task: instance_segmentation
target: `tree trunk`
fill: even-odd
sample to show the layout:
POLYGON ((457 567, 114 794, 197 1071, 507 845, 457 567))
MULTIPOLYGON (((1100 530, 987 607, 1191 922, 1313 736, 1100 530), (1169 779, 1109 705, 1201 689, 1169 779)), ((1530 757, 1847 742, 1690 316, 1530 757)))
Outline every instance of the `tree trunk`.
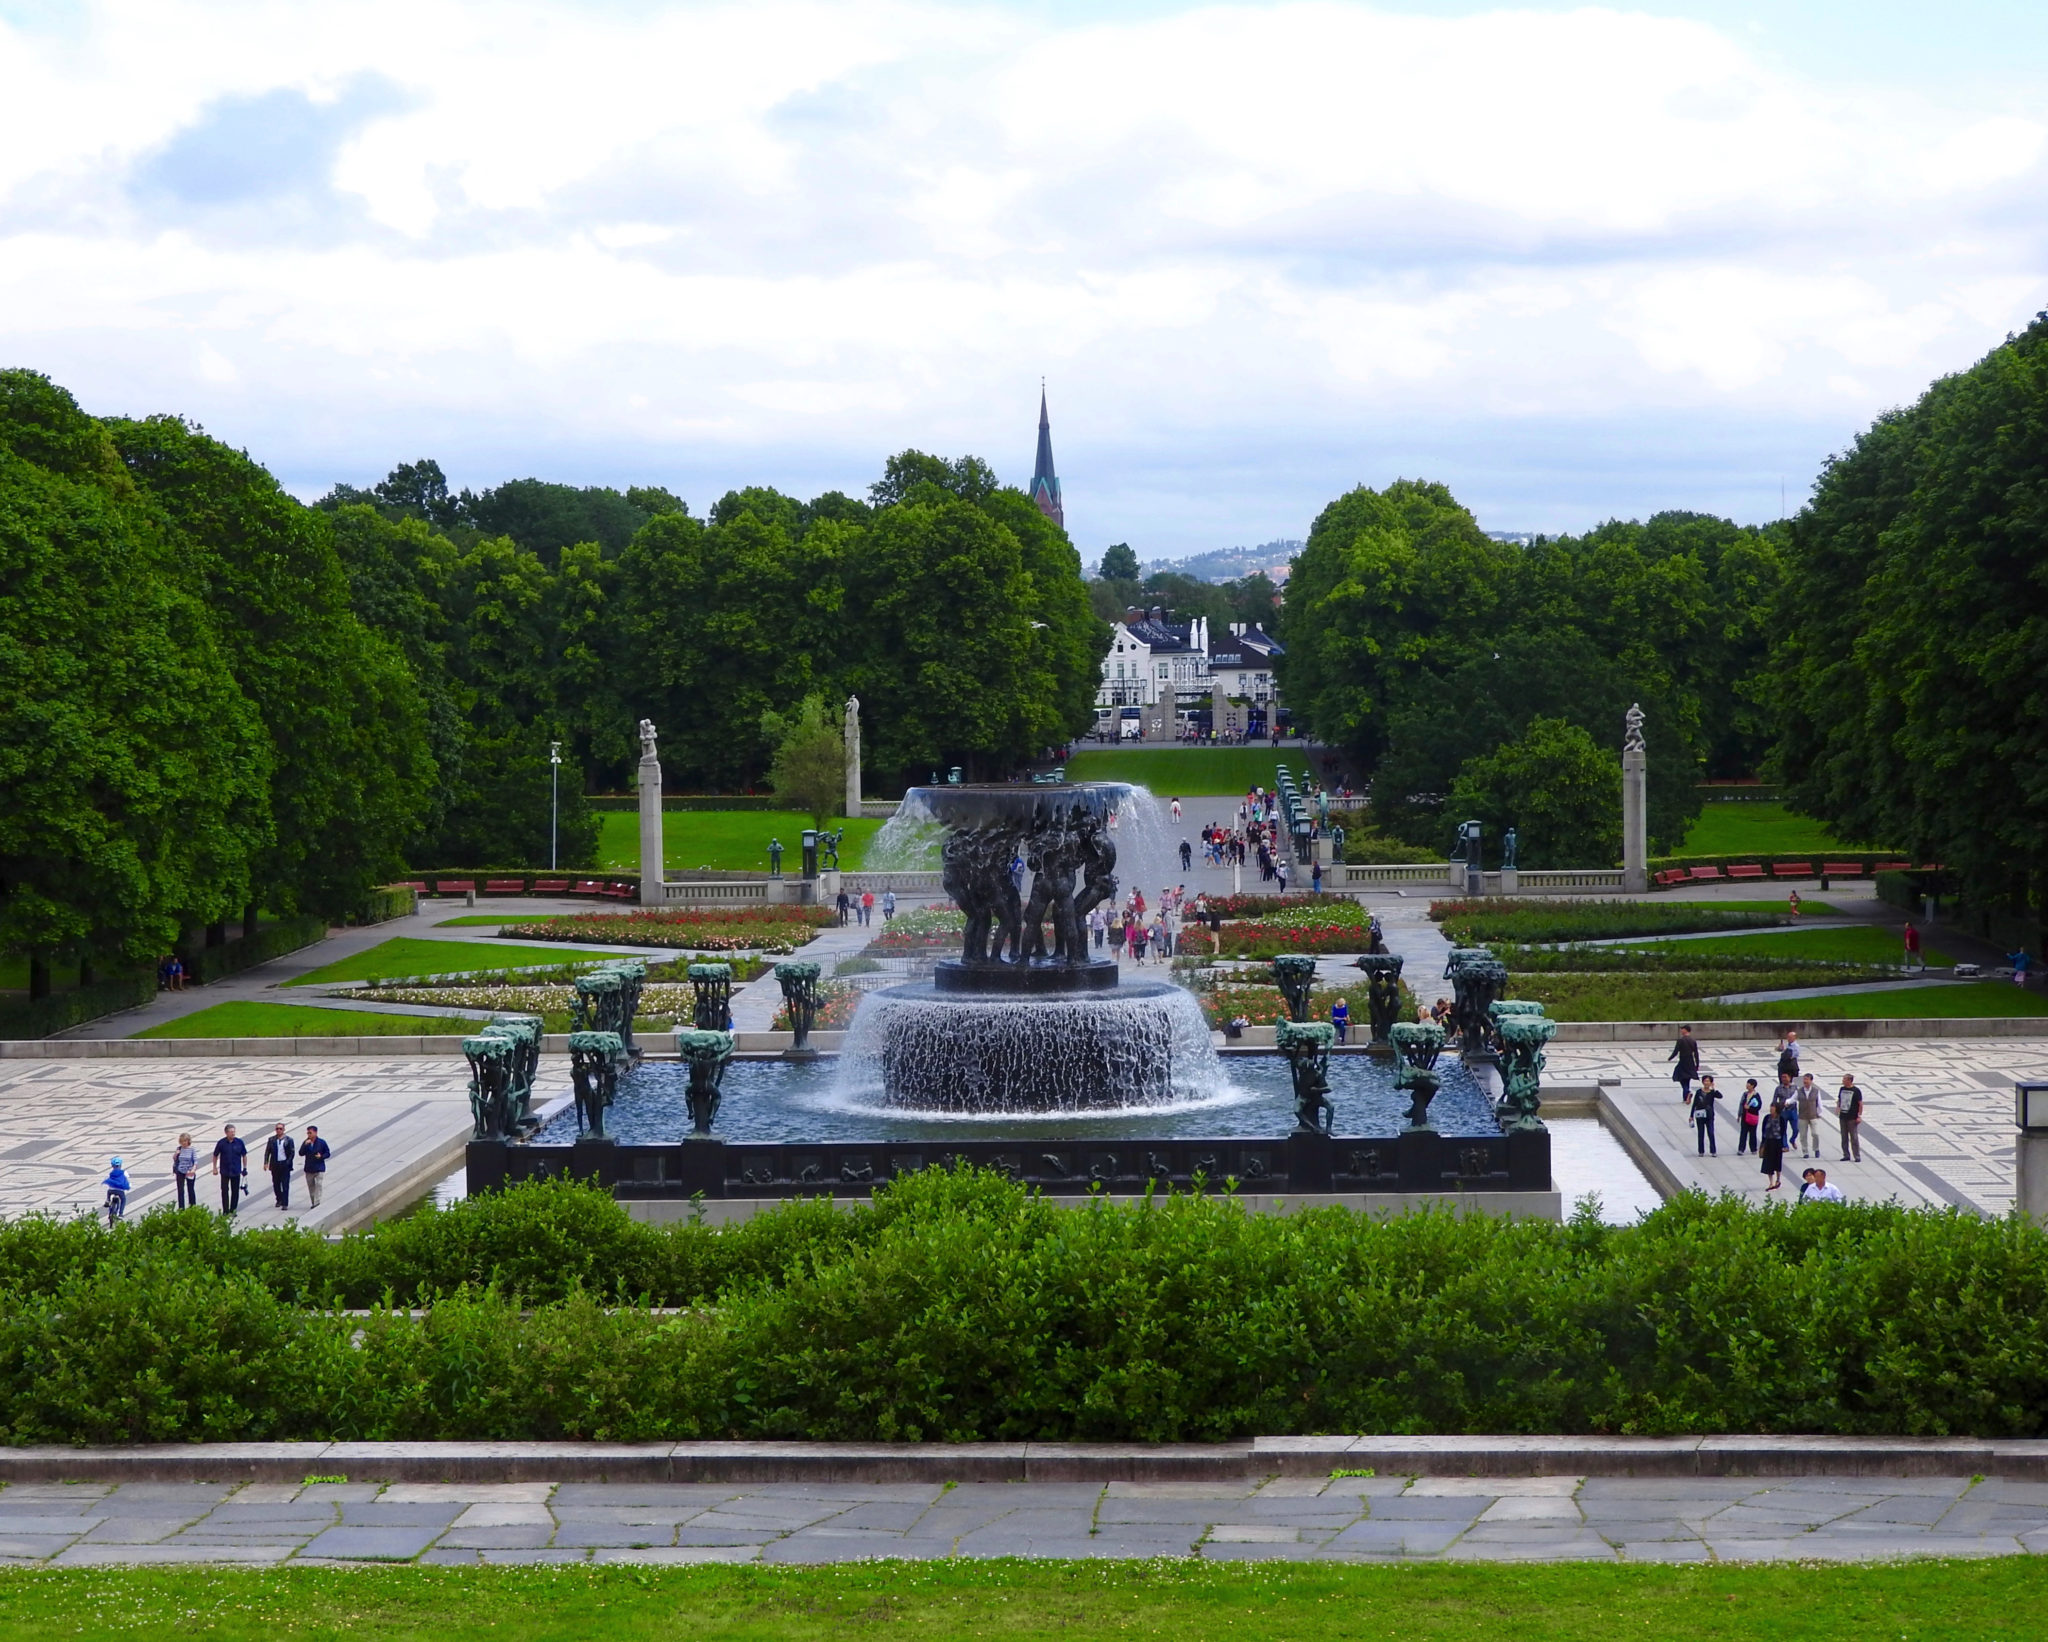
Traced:
POLYGON ((259 924, 258 905, 252 900, 245 908, 242 919, 242 939, 253 940, 258 932, 259 924))
POLYGON ((29 960, 29 997, 31 1001, 37 1001, 48 997, 51 992, 51 977, 49 961, 45 955, 31 954, 29 960))
POLYGON ((223 948, 227 942, 226 923, 224 919, 215 921, 207 926, 205 934, 205 945, 209 948, 223 948))
POLYGON ((93 961, 89 955, 79 959, 78 974, 78 983, 81 990, 95 985, 96 977, 93 961))

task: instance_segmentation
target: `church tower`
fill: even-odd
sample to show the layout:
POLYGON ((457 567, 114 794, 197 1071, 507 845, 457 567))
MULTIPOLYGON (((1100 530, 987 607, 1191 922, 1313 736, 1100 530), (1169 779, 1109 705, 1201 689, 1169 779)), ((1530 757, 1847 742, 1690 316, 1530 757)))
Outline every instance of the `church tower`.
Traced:
POLYGON ((1049 420, 1043 385, 1035 467, 1031 485, 1031 495, 1043 514, 1063 528, 1064 522, 1059 481, 1055 472, 1050 439, 1049 420))

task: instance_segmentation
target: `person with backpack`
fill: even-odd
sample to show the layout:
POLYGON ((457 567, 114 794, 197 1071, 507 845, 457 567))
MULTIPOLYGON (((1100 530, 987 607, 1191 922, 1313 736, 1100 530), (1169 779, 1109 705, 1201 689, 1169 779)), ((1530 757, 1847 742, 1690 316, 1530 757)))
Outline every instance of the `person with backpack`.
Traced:
POLYGON ((1796 1079, 1800 1072, 1799 1056, 1800 1052, 1796 1031, 1788 1030, 1781 1040, 1777 1069, 1781 1075, 1787 1074, 1796 1079))
POLYGON ((1691 1113, 1696 1126, 1699 1154, 1704 1155, 1718 1155, 1715 1131, 1715 1105, 1722 1097, 1716 1087, 1712 1075, 1704 1075, 1690 1098, 1691 1113))
POLYGON ((1738 1102, 1739 1126, 1738 1155, 1748 1152, 1753 1153, 1758 1150, 1758 1129, 1765 1104, 1755 1078, 1749 1078, 1746 1082, 1744 1091, 1738 1102))
POLYGON ((1680 1086, 1682 1104, 1690 1104, 1692 1083, 1699 1077, 1699 1045, 1688 1024, 1680 1027, 1679 1037, 1667 1059, 1676 1062, 1670 1077, 1680 1086))

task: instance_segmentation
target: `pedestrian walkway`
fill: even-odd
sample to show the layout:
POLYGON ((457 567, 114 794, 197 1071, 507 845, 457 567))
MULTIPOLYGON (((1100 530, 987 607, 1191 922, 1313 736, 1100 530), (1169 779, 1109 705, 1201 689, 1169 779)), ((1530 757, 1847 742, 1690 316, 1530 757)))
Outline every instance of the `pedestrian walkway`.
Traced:
POLYGON ((146 1563, 412 1562, 448 1565, 563 1563, 831 1563, 878 1557, 1197 1558, 1212 1560, 1705 1562, 2005 1555, 2048 1551, 2048 1484, 1965 1477, 1801 1477, 1781 1481, 1560 1476, 1517 1478, 1353 1476, 1215 1482, 798 1484, 697 1484, 17 1483, 0 1490, 0 1561, 67 1567, 146 1563))

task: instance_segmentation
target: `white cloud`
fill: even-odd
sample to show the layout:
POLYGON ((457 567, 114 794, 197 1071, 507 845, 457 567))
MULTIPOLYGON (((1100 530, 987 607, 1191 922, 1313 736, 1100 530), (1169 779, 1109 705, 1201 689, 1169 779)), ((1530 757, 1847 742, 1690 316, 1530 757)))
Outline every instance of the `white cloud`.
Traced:
POLYGON ((1342 4, 1212 6, 1134 20, 1052 25, 1031 14, 903 0, 628 5, 373 0, 322 6, 106 0, 64 35, 0 29, 0 358, 46 369, 105 410, 190 409, 307 488, 370 477, 426 439, 485 484, 521 468, 584 478, 858 483, 899 445, 978 449, 1019 477, 1037 375, 1053 374, 1056 427, 1083 540, 1175 531, 1202 541, 1291 533, 1339 486, 1423 465, 1539 526, 1662 503, 1740 508, 1933 375, 1963 363, 2038 307, 2041 121, 1793 74, 1705 24, 1596 9, 1422 18, 1342 4), (190 174, 248 140, 298 146, 247 166, 249 183, 193 188, 190 174), (1782 448, 1713 454, 1683 422, 1768 430, 1782 448), (1631 448, 1676 491, 1615 488, 1631 448), (1562 469, 1540 480, 1505 448, 1533 438, 1562 469))

